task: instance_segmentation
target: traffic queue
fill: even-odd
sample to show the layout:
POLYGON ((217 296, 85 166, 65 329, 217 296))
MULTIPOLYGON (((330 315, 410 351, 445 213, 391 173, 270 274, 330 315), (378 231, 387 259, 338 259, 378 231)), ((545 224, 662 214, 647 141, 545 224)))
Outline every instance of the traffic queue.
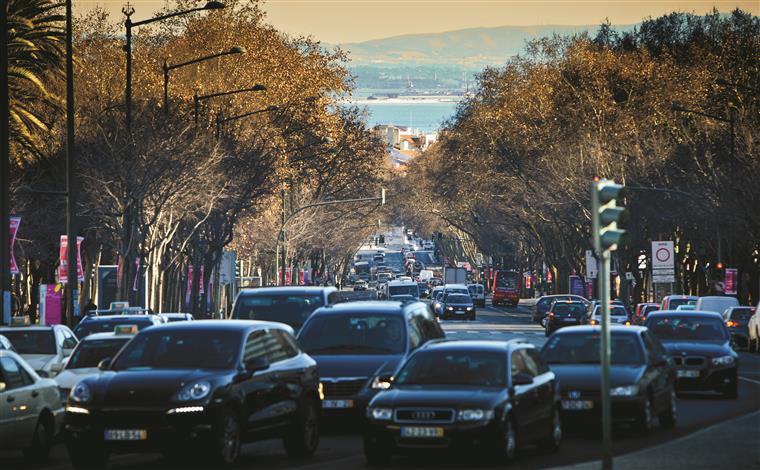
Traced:
MULTIPOLYGON (((400 300, 343 301, 339 291, 331 287, 283 287, 245 290, 238 295, 229 319, 192 321, 186 314, 163 316, 128 311, 87 317, 72 331, 64 326, 33 326, 21 323, 0 329, 0 447, 22 449, 31 461, 45 460, 54 441, 64 439, 74 468, 105 468, 111 453, 162 452, 169 460, 192 459, 215 465, 232 465, 239 460, 242 443, 265 439, 282 439, 287 455, 296 458, 310 457, 318 448, 322 421, 345 418, 350 429, 363 436, 366 460, 373 465, 387 464, 395 454, 476 448, 504 463, 515 458, 519 446, 537 444, 544 453, 558 450, 565 427, 601 420, 599 304, 570 296, 537 300, 548 338, 541 349, 523 341, 459 341, 447 339, 440 322, 448 318, 467 320, 475 317, 475 304, 466 285, 449 284, 433 291, 430 303, 419 301, 419 289, 407 291, 400 300)), ((611 326, 611 389, 613 422, 645 435, 656 426, 674 427, 677 419, 676 392, 708 389, 729 398, 737 397, 737 334, 730 331, 749 311, 733 304, 722 313, 677 308, 689 303, 670 297, 661 303, 677 309, 651 310, 644 306, 611 326)), ((706 309, 732 301, 699 297, 695 304, 706 309)), ((626 312, 624 305, 611 305, 626 312)))

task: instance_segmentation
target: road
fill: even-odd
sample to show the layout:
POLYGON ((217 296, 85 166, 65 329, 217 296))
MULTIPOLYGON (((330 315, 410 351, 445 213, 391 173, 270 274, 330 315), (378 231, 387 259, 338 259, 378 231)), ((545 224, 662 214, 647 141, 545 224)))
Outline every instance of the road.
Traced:
MULTIPOLYGON (((614 453, 618 455, 649 447, 686 435, 715 423, 746 414, 760 409, 760 355, 742 353, 740 359, 739 400, 728 400, 706 395, 680 396, 678 400, 678 424, 673 430, 656 429, 650 436, 642 438, 619 433, 614 436, 614 453)), ((363 457, 361 440, 358 434, 347 432, 344 428, 339 431, 332 430, 323 435, 317 455, 308 461, 288 460, 280 441, 268 441, 245 446, 239 468, 300 469, 304 470, 368 468, 363 457)), ((490 307, 479 310, 476 322, 443 321, 442 325, 448 336, 457 339, 485 339, 502 340, 521 339, 539 346, 545 341, 543 329, 531 323, 527 307, 508 308, 490 307)), ((600 436, 595 432, 580 432, 576 430, 566 430, 566 437, 559 452, 551 455, 543 455, 531 449, 523 449, 512 468, 549 468, 593 460, 599 458, 600 436)), ((453 459, 446 456, 407 457, 394 460, 392 467, 401 468, 490 468, 488 461, 479 461, 475 455, 457 455, 453 459)), ((158 454, 131 454, 112 456, 108 468, 149 470, 166 468, 170 465, 158 454)), ((49 464, 44 469, 71 469, 65 448, 58 444, 53 450, 49 464)), ((0 469, 27 468, 19 452, 0 452, 0 469)))

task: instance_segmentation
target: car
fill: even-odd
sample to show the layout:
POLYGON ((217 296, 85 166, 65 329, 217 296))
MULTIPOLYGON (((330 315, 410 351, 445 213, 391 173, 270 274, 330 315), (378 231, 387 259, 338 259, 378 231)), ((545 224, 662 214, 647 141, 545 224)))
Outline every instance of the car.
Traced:
MULTIPOLYGON (((622 305, 610 305, 610 323, 613 324, 629 325, 631 324, 628 313, 622 305)), ((600 324, 601 318, 601 305, 597 304, 592 313, 588 316, 587 323, 591 325, 596 325, 600 324)))
POLYGON ((377 274, 377 282, 380 284, 384 284, 392 280, 393 278, 393 274, 388 272, 381 272, 377 274))
POLYGON ((341 301, 339 291, 333 287, 313 287, 293 286, 291 287, 280 287, 245 289, 238 294, 235 300, 231 315, 231 319, 272 321, 285 323, 291 327, 297 332, 312 313, 318 308, 341 301))
POLYGON ((498 456, 503 462, 514 459, 518 445, 538 444, 544 452, 556 451, 561 444, 562 430, 559 413, 559 387, 554 375, 532 345, 518 340, 508 341, 431 341, 411 355, 402 366, 389 387, 376 395, 367 407, 363 450, 370 465, 388 464, 394 453, 470 449, 471 455, 484 454, 498 456))
POLYGON ((166 323, 176 322, 181 321, 193 321, 195 317, 191 314, 187 313, 161 313, 157 315, 166 323))
POLYGON ((727 308, 739 306, 739 302, 737 298, 732 296, 703 296, 705 297, 700 297, 695 306, 695 310, 716 312, 722 314, 727 308))
POLYGON ((545 326, 545 336, 549 336, 555 331, 563 327, 585 324, 587 319, 586 314, 586 307, 585 303, 577 301, 567 300, 565 301, 555 301, 552 305, 546 317, 545 326))
POLYGON ((469 291, 470 296, 477 307, 485 308, 486 301, 485 290, 484 286, 481 284, 468 284, 467 287, 469 291))
POLYGON ((748 325, 750 319, 756 310, 755 307, 743 306, 737 307, 730 307, 723 312, 723 317, 733 341, 735 348, 749 349, 749 330, 748 325))
POLYGON ((760 352, 760 301, 755 308, 755 312, 750 318, 748 322, 748 340, 749 344, 748 346, 749 352, 760 352))
POLYGON ((564 301, 570 300, 583 302, 588 306, 588 301, 583 297, 575 295, 564 294, 560 295, 550 295, 539 297, 536 301, 532 314, 532 321, 535 323, 541 323, 551 307, 552 303, 559 300, 564 301))
POLYGON ((83 339, 92 333, 113 332, 118 325, 136 325, 139 331, 140 330, 166 323, 163 319, 157 315, 140 315, 118 315, 88 316, 83 318, 75 328, 74 331, 78 338, 83 339))
POLYGON ((444 284, 444 293, 457 293, 469 295, 470 293, 469 289, 468 289, 467 285, 463 284, 444 284))
POLYGON ((409 278, 407 279, 392 280, 387 283, 385 292, 387 299, 392 299, 396 296, 402 295, 409 296, 419 301, 419 284, 409 278))
POLYGON ((16 352, 15 349, 12 344, 4 335, 0 335, 0 350, 8 350, 16 352))
POLYGON ((654 311, 659 310, 660 305, 656 303, 645 302, 637 304, 635 308, 634 313, 631 319, 631 323, 637 325, 641 325, 646 321, 646 317, 650 312, 654 311))
POLYGON ((108 333, 94 333, 89 335, 80 342, 60 370, 56 370, 55 380, 59 389, 62 401, 65 403, 72 388, 84 377, 99 374, 98 364, 104 359, 113 358, 124 345, 136 335, 139 330, 136 325, 120 325, 115 327, 115 331, 108 333))
MULTIPOLYGON (((618 325, 610 325, 610 392, 613 423, 620 425, 634 426, 641 435, 647 435, 654 427, 655 419, 659 420, 661 426, 668 428, 675 426, 677 415, 677 407, 675 387, 676 375, 674 363, 661 343, 644 327, 638 326, 626 327, 618 325)), ((541 355, 560 381, 562 420, 565 424, 585 427, 601 419, 600 348, 601 326, 585 326, 565 327, 554 333, 541 348, 541 355)))
POLYGON ((77 338, 66 325, 34 326, 28 326, 18 321, 11 327, 0 327, 0 334, 4 335, 11 343, 17 352, 35 371, 39 376, 46 378, 55 376, 54 367, 59 367, 71 353, 78 343, 77 338))
POLYGON ((660 304, 660 310, 675 310, 679 305, 688 304, 696 304, 699 298, 698 296, 686 295, 671 295, 663 297, 663 298, 660 304))
POLYGON ((425 304, 421 302, 408 302, 379 301, 375 302, 350 302, 319 308, 309 319, 298 334, 298 339, 303 349, 318 362, 325 399, 321 402, 325 416, 341 416, 356 419, 363 419, 365 406, 377 392, 388 387, 390 378, 395 374, 397 368, 410 353, 429 341, 439 339, 445 336, 439 325, 425 304))
POLYGON ((354 291, 362 291, 367 290, 368 286, 367 282, 363 280, 358 280, 358 281, 354 283, 353 288, 354 291))
POLYGON ((736 399, 738 391, 738 354, 731 348, 731 337, 721 315, 713 312, 667 310, 650 314, 645 325, 663 344, 675 361, 678 377, 676 385, 679 391, 701 391, 712 390, 720 392, 725 398, 736 399))
POLYGON ((63 424, 64 411, 56 384, 53 380, 39 376, 22 356, 4 348, 0 352, 0 449, 21 449, 28 460, 38 464, 46 461, 51 447, 63 424))
POLYGON ((214 460, 218 466, 232 466, 239 459, 241 443, 259 439, 282 438, 288 455, 292 457, 312 456, 319 443, 320 390, 316 362, 300 349, 294 337, 292 328, 282 323, 244 320, 199 320, 166 324, 140 331, 112 360, 104 359, 100 364, 101 374, 84 378, 72 390, 68 398, 65 420, 69 456, 75 468, 104 467, 111 453, 163 451, 170 459, 187 456, 214 460))
POLYGON ((420 297, 421 298, 428 298, 430 295, 430 289, 427 283, 425 282, 418 282, 420 297))
POLYGON ((455 293, 449 293, 446 297, 442 309, 442 318, 446 319, 450 318, 457 319, 462 319, 474 321, 476 318, 476 309, 473 301, 469 294, 455 293))

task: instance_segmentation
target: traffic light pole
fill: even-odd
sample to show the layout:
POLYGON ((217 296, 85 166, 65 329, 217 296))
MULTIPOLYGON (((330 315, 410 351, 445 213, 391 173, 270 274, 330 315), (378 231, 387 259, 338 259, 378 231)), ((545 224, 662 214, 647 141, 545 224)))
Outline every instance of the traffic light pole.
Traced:
POLYGON ((602 429, 602 470, 611 470, 613 466, 611 428, 610 377, 610 356, 611 352, 610 343, 610 320, 609 316, 610 296, 610 250, 604 250, 601 254, 602 261, 599 276, 599 296, 601 303, 602 316, 601 321, 600 355, 601 359, 601 385, 602 429))

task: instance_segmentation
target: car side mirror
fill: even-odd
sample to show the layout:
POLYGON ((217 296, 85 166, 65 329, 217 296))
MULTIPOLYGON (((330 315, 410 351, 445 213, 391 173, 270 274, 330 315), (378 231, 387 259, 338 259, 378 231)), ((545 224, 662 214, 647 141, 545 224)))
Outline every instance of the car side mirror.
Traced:
POLYGON ((62 355, 65 357, 67 357, 71 355, 72 353, 74 348, 63 348, 62 351, 62 355))
POLYGON ((514 386, 523 385, 529 385, 533 383, 533 377, 526 373, 519 373, 512 377, 512 382, 514 386))
POLYGON ((108 370, 111 364, 111 359, 112 358, 108 357, 100 361, 97 366, 99 370, 104 371, 108 370))
POLYGON ((55 373, 56 374, 60 373, 63 369, 64 368, 64 364, 62 363, 55 363, 51 365, 51 372, 55 373))
POLYGON ((247 372, 252 375, 256 372, 268 369, 270 365, 268 359, 265 357, 257 357, 249 359, 245 363, 245 367, 247 372))

